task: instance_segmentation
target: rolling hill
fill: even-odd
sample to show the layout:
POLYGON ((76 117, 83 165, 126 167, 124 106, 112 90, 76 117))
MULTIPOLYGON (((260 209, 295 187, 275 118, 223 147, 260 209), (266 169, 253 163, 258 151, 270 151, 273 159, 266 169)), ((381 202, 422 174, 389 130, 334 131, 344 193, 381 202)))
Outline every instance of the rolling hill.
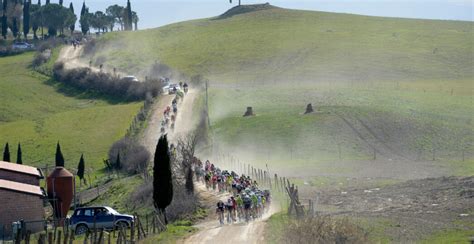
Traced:
POLYGON ((2 91, 2 102, 0 106, 0 142, 3 148, 4 143, 9 142, 12 160, 16 160, 17 143, 21 143, 23 155, 23 163, 39 167, 54 166, 56 144, 59 140, 66 163, 66 167, 72 170, 76 168, 82 153, 85 157, 87 166, 93 176, 103 174, 99 170, 104 168, 103 159, 107 157, 108 150, 111 145, 125 134, 133 118, 141 106, 141 103, 122 103, 103 100, 85 92, 76 91, 54 82, 48 77, 31 70, 29 66, 33 57, 33 53, 26 53, 16 56, 0 58, 0 91, 2 91))
POLYGON ((178 23, 151 30, 109 33, 98 39, 95 53, 88 58, 133 73, 147 73, 154 62, 161 62, 189 76, 201 74, 210 80, 210 91, 209 105, 214 154, 232 150, 240 160, 263 165, 268 162, 275 168, 290 175, 373 176, 392 178, 416 178, 449 174, 472 175, 472 141, 474 137, 472 122, 473 42, 473 22, 388 18, 285 9, 267 5, 245 5, 230 10, 221 16, 178 23), (258 116, 250 118, 241 117, 247 106, 253 106, 258 116), (316 113, 306 116, 301 115, 309 102, 318 109, 316 113), (374 155, 384 164, 373 164, 374 155))

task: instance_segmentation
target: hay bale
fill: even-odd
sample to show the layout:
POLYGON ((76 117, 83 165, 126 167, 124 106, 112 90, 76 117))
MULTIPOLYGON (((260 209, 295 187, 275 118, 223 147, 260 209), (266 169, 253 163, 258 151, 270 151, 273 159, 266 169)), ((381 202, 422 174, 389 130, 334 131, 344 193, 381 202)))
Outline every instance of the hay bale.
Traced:
POLYGON ((311 103, 309 103, 306 108, 305 114, 306 114, 314 112, 313 108, 311 103))
POLYGON ((251 107, 247 107, 247 109, 244 115, 242 116, 245 117, 250 116, 254 116, 255 114, 253 112, 253 108, 251 107))

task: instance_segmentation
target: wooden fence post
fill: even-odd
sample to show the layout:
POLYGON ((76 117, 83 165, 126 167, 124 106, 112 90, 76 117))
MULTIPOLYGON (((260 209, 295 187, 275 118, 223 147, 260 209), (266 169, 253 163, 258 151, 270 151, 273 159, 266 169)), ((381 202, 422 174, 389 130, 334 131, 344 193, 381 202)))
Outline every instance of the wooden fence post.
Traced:
POLYGON ((73 244, 73 243, 75 239, 75 234, 73 230, 71 228, 70 241, 69 239, 69 244, 73 244))
POLYGON ((156 214, 152 215, 152 233, 155 234, 156 232, 156 215, 154 215, 156 214))
POLYGON ((26 233, 25 240, 25 244, 29 244, 30 242, 31 235, 31 231, 28 230, 26 233))
POLYGON ((88 241, 90 233, 88 230, 85 234, 85 235, 84 239, 83 244, 88 244, 88 241))
POLYGON ((103 236, 104 232, 102 228, 100 231, 98 241, 97 239, 96 243, 101 244, 103 243, 103 236))
POLYGON ((62 236, 61 230, 57 230, 57 235, 56 242, 57 244, 61 244, 61 240, 62 236))
POLYGON ((148 214, 146 214, 146 233, 149 234, 149 225, 148 218, 148 214))
POLYGON ((279 191, 280 191, 278 179, 278 177, 276 173, 274 175, 274 181, 275 189, 279 191))
MULTIPOLYGON (((132 232, 130 233, 131 237, 130 237, 132 244, 134 241, 134 239, 135 235, 134 237, 135 231, 135 222, 134 220, 131 224, 130 231, 132 232)), ((136 221, 135 215, 134 218, 136 221)))
POLYGON ((69 231, 68 230, 64 230, 64 242, 62 243, 67 244, 68 243, 69 235, 69 231))
POLYGON ((38 244, 45 244, 45 235, 44 234, 40 234, 38 240, 38 244))
POLYGON ((53 244, 53 234, 54 233, 50 232, 48 234, 48 244, 53 244))

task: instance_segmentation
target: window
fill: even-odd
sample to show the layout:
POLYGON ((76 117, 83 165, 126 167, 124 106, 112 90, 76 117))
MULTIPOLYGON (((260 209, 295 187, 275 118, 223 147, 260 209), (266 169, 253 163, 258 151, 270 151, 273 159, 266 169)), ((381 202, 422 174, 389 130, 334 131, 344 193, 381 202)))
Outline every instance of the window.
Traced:
POLYGON ((82 216, 83 214, 83 209, 78 209, 80 210, 76 210, 75 215, 76 216, 82 216))
POLYGON ((107 215, 107 210, 104 208, 97 208, 99 209, 95 209, 95 216, 102 216, 107 215))
POLYGON ((84 214, 82 215, 90 217, 94 216, 94 209, 85 209, 84 212, 84 214))

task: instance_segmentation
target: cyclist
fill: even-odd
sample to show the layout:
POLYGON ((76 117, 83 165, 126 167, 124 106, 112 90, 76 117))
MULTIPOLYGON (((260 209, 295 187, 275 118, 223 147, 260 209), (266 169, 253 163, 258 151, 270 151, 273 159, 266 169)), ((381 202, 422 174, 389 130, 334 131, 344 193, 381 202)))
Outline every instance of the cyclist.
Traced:
POLYGON ((239 195, 238 194, 235 200, 237 204, 237 209, 238 213, 239 221, 241 221, 243 217, 243 209, 244 205, 242 197, 239 195))
POLYGON ((217 203, 216 214, 218 215, 218 219, 221 226, 222 225, 224 224, 224 209, 225 205, 224 204, 220 199, 217 203))
POLYGON ((232 211, 233 215, 232 216, 235 223, 237 216, 237 203, 234 197, 235 196, 231 196, 232 206, 232 211))
POLYGON ((244 207, 245 219, 247 223, 250 219, 250 213, 252 205, 252 200, 248 195, 244 195, 242 200, 243 200, 244 207))
POLYGON ((233 218, 233 203, 231 198, 229 198, 226 203, 225 206, 227 214, 226 213, 227 223, 230 224, 231 224, 234 219, 233 218))
POLYGON ((252 214, 254 219, 256 219, 257 218, 259 213, 258 208, 258 199, 256 195, 257 194, 252 193, 251 198, 252 204, 253 214, 252 214))

